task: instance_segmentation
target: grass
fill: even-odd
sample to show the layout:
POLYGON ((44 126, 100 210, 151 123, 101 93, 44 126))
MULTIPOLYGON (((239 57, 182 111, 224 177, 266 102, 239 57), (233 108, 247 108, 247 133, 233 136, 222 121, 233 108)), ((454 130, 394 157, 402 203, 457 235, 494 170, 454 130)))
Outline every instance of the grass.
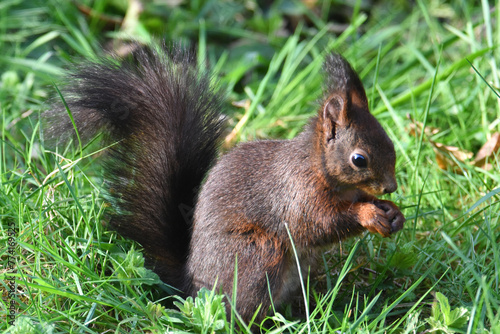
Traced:
POLYGON ((298 301, 269 315, 267 333, 335 332, 350 333, 500 333, 500 291, 499 154, 489 156, 490 169, 484 169, 452 152, 451 145, 460 153, 477 152, 500 128, 499 76, 500 8, 481 2, 421 0, 411 6, 401 0, 388 4, 357 1, 354 5, 341 6, 327 1, 313 1, 311 9, 299 1, 279 1, 264 11, 253 1, 192 1, 171 8, 160 2, 147 2, 141 15, 125 2, 106 0, 66 2, 57 0, 39 1, 8 0, 0 2, 0 211, 2 248, 0 273, 2 293, 0 329, 7 333, 41 333, 152 332, 179 331, 205 333, 233 331, 239 320, 223 313, 220 297, 207 289, 194 299, 170 298, 156 276, 144 268, 140 246, 105 229, 105 203, 100 195, 101 182, 93 155, 97 152, 51 151, 43 145, 37 113, 47 107, 47 98, 57 95, 53 85, 75 57, 92 57, 116 38, 134 38, 146 41, 159 37, 195 46, 219 74, 231 102, 243 101, 230 109, 226 148, 246 139, 294 137, 317 108, 317 100, 321 93, 321 63, 324 52, 339 50, 361 74, 372 110, 396 144, 399 190, 389 198, 399 204, 408 219, 404 230, 388 240, 369 234, 334 246, 324 255, 325 272, 315 280, 305 279, 304 296, 298 296, 298 301), (15 313, 15 327, 8 324, 10 309, 15 313), (126 17, 120 28, 113 23, 126 17), (428 131, 412 131, 422 125, 428 131), (78 10, 75 4, 86 4, 78 10))

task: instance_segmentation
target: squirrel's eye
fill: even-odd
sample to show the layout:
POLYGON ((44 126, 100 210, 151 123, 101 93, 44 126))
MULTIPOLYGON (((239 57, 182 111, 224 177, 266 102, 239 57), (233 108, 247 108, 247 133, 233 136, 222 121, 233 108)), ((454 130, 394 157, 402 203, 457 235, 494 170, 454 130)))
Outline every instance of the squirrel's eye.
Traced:
POLYGON ((351 155, 351 160, 354 166, 358 167, 359 168, 366 168, 368 164, 367 160, 363 155, 356 153, 355 153, 351 155))

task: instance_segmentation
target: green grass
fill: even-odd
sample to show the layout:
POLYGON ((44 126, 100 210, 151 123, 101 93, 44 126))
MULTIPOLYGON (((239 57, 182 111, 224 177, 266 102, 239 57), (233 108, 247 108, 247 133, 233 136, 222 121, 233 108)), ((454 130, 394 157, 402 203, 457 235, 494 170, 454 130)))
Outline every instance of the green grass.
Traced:
POLYGON ((0 276, 2 291, 0 330, 10 333, 190 332, 205 333, 233 331, 238 321, 232 314, 224 315, 220 297, 206 290, 195 299, 170 298, 154 274, 144 268, 139 246, 105 229, 105 203, 100 195, 101 182, 92 152, 65 151, 56 153, 44 147, 37 115, 57 93, 53 85, 74 59, 95 56, 102 46, 108 48, 116 38, 133 38, 147 41, 160 37, 170 41, 181 41, 199 49, 227 88, 230 102, 249 100, 245 108, 230 106, 228 132, 235 129, 228 144, 260 138, 292 138, 315 112, 321 91, 321 55, 334 49, 342 53, 357 69, 365 85, 372 110, 393 139, 397 152, 398 191, 389 197, 401 207, 408 220, 404 230, 388 240, 369 234, 334 246, 324 257, 325 270, 317 279, 305 281, 305 293, 293 303, 269 315, 267 332, 413 333, 428 331, 447 333, 500 333, 500 245, 499 198, 500 170, 498 155, 490 158, 491 169, 485 170, 455 159, 457 168, 439 169, 432 143, 441 143, 474 153, 500 129, 499 73, 500 8, 482 2, 419 0, 411 7, 405 2, 354 2, 350 7, 318 0, 310 10, 299 1, 279 1, 265 12, 253 1, 193 1, 171 8, 159 2, 148 2, 140 16, 123 1, 33 1, 7 0, 0 2, 0 238, 2 242, 0 276), (416 122, 438 131, 411 135, 411 123, 416 122), (10 302, 16 311, 16 327, 7 324, 10 302), (328 13, 329 7, 345 24, 338 30, 328 13), (83 2, 96 15, 83 15, 74 5, 83 2), (15 278, 16 292, 9 297, 9 282, 15 278), (109 24, 126 16, 122 29, 109 24), (14 227, 15 242, 10 239, 14 227))

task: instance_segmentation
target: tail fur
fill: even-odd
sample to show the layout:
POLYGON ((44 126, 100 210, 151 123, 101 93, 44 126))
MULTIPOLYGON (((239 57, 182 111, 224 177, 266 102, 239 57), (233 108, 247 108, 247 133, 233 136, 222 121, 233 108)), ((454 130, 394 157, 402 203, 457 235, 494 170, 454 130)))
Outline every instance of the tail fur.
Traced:
MULTIPOLYGON (((171 49, 150 47, 137 47, 133 54, 125 59, 107 58, 80 66, 70 75, 63 96, 70 110, 81 138, 86 141, 99 134, 104 145, 112 144, 103 160, 105 185, 112 208, 110 225, 124 236, 139 242, 150 256, 156 271, 165 282, 181 288, 185 280, 183 274, 191 236, 191 211, 195 205, 198 189, 210 167, 215 161, 222 130, 222 95, 212 84, 211 76, 196 68, 193 56, 177 47, 171 49)), ((45 132, 51 139, 74 137, 75 131, 65 107, 60 104, 44 114, 45 132)))

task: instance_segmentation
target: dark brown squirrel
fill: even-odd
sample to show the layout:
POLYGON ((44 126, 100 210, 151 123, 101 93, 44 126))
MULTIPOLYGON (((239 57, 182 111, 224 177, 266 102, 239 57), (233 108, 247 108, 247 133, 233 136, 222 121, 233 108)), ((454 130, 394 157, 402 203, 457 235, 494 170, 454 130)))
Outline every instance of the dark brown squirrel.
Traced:
MULTIPOLYGON (((291 245, 293 240, 301 260, 301 269, 306 270, 314 261, 314 256, 320 249, 366 230, 386 237, 402 228, 405 218, 394 203, 375 197, 396 191, 394 146, 378 121, 370 114, 365 93, 359 77, 344 58, 335 54, 327 56, 323 68, 326 75, 325 97, 316 117, 312 118, 302 133, 292 140, 267 140, 242 143, 216 161, 222 133, 224 97, 207 72, 195 66, 195 57, 177 47, 170 48, 141 46, 125 59, 104 59, 79 66, 70 76, 63 94, 83 142, 100 133, 103 145, 112 144, 103 158, 105 186, 112 206, 110 225, 123 235, 139 242, 147 253, 148 262, 165 282, 190 295, 195 295, 200 288, 218 286, 228 297, 232 295, 235 267, 237 262, 236 309, 244 320, 249 320, 260 307, 259 318, 266 314, 271 304, 284 302, 298 287, 298 274, 291 245), (194 208, 194 215, 190 215, 189 208, 194 208)), ((44 114, 45 132, 53 140, 74 137, 75 131, 65 106, 60 104, 44 114)), ((229 309, 231 297, 225 302, 229 309)))

